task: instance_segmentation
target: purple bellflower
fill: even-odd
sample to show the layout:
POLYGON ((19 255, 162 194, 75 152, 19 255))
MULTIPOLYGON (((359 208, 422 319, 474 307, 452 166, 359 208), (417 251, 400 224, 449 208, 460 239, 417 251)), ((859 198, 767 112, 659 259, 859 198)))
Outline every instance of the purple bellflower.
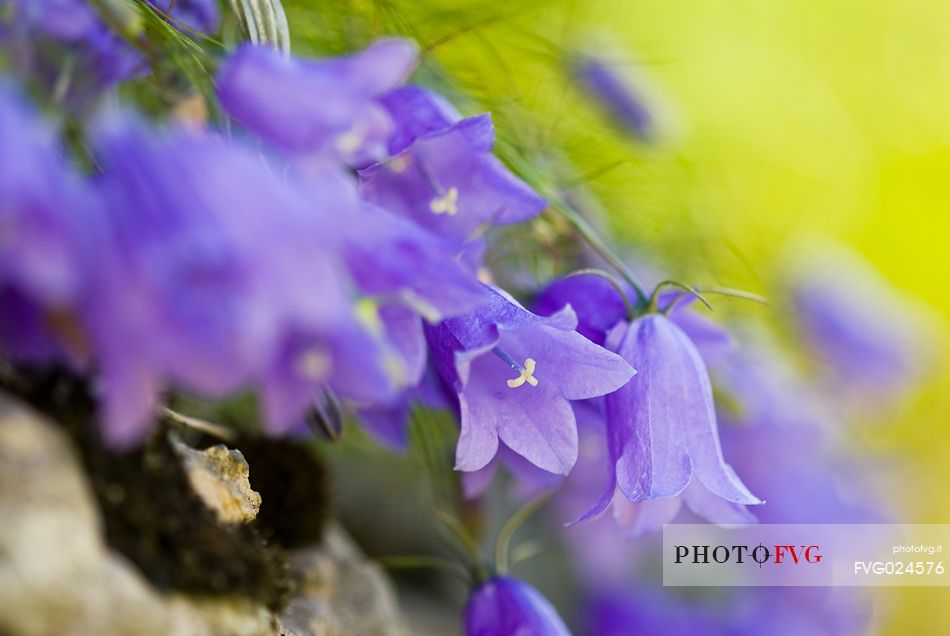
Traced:
POLYGON ((50 330, 53 316, 73 316, 77 301, 85 291, 85 279, 88 274, 87 258, 98 238, 98 210, 92 194, 69 165, 51 127, 42 120, 12 87, 0 81, 0 164, 3 168, 0 172, 0 308, 0 348, 15 358, 36 362, 46 362, 65 354, 50 330))
POLYGON ((611 393, 626 384, 636 372, 618 356, 592 343, 575 331, 576 318, 569 306, 551 317, 543 318, 529 312, 500 290, 492 289, 492 300, 470 313, 427 328, 427 339, 434 364, 443 380, 459 397, 461 432, 456 455, 456 470, 474 471, 485 467, 498 452, 500 442, 538 467, 552 473, 567 474, 576 462, 578 437, 571 402, 611 393))
POLYGON ((553 606, 533 587, 524 582, 508 577, 494 577, 482 583, 472 591, 464 611, 464 636, 570 636, 569 630, 553 606))
POLYGON ((639 370, 638 379, 605 398, 609 458, 614 470, 609 471, 606 488, 598 502, 581 519, 586 519, 601 513, 612 503, 618 490, 631 502, 644 502, 628 512, 638 516, 628 521, 636 534, 655 529, 671 519, 679 509, 681 499, 700 516, 720 522, 749 522, 755 519, 743 507, 762 503, 744 485, 723 458, 708 373, 699 353, 686 334, 665 315, 649 314, 628 323, 622 323, 609 334, 607 345, 639 370))
POLYGON ((761 502, 749 493, 722 458, 707 366, 722 361, 733 349, 731 337, 722 328, 688 309, 686 300, 669 307, 676 294, 661 293, 658 305, 669 308, 668 315, 650 314, 627 323, 627 310, 615 287, 597 275, 577 275, 553 282, 538 297, 533 305, 539 313, 549 313, 566 304, 577 308, 580 332, 618 353, 640 371, 639 365, 646 365, 649 371, 606 399, 604 408, 597 405, 599 417, 607 421, 604 427, 592 427, 589 435, 598 435, 608 455, 596 461, 596 467, 584 462, 585 471, 601 473, 600 465, 608 467, 604 476, 607 485, 596 505, 580 518, 588 521, 610 507, 617 522, 632 537, 656 530, 676 516, 684 503, 691 512, 716 523, 749 523, 755 520, 744 505, 761 502))
POLYGON ((534 217, 542 211, 547 203, 515 176, 493 155, 494 129, 489 114, 463 119, 441 98, 423 89, 412 86, 393 91, 384 98, 384 103, 396 126, 389 149, 395 156, 360 171, 360 190, 364 199, 413 220, 421 226, 456 242, 468 241, 488 225, 518 223, 534 217))
POLYGON ((362 52, 347 57, 313 60, 288 58, 272 48, 244 45, 226 60, 217 74, 217 92, 223 107, 230 116, 269 143, 295 154, 330 156, 354 165, 362 165, 385 158, 388 154, 387 141, 394 124, 378 99, 382 94, 399 85, 409 76, 416 64, 417 47, 408 40, 389 39, 377 41, 362 52))

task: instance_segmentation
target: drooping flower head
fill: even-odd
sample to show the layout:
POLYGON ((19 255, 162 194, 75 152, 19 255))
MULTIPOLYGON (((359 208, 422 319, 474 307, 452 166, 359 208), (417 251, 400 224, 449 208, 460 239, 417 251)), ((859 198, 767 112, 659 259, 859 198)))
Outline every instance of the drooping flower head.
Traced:
POLYGON ((360 190, 363 198, 414 221, 421 226, 456 242, 470 239, 487 225, 523 222, 539 214, 545 206, 545 201, 514 175, 493 155, 494 129, 489 114, 463 119, 440 97, 419 87, 409 86, 389 93, 383 100, 388 112, 395 122, 395 131, 390 141, 391 158, 360 171, 360 190))
POLYGON ((721 328, 693 313, 685 311, 683 303, 669 307, 673 297, 661 295, 659 304, 670 313, 649 313, 628 322, 627 311, 617 290, 603 279, 589 274, 558 280, 541 293, 535 305, 546 312, 563 303, 578 304, 583 332, 619 355, 639 371, 636 379, 605 398, 603 412, 608 471, 599 501, 580 519, 589 520, 613 505, 615 515, 633 537, 656 529, 673 519, 684 502, 696 514, 719 523, 741 523, 755 520, 743 506, 762 502, 748 491, 723 458, 705 358, 716 362, 731 348, 731 340, 721 328))
POLYGON ((401 84, 414 69, 418 48, 408 40, 388 39, 377 41, 362 52, 346 57, 310 60, 287 57, 272 48, 243 45, 225 61, 217 75, 217 92, 222 105, 230 116, 269 143, 286 151, 300 154, 330 156, 358 166, 387 157, 387 140, 393 129, 392 120, 378 99, 386 92, 401 84))
POLYGON ((494 577, 482 583, 472 591, 464 611, 463 623, 465 636, 570 636, 569 630, 553 606, 533 587, 522 581, 508 577, 494 577))
POLYGON ((551 317, 543 318, 529 312, 500 290, 492 289, 490 301, 469 314, 427 328, 427 338, 435 367, 449 387, 458 395, 461 417, 461 432, 456 455, 456 469, 472 472, 486 466, 496 454, 501 443, 542 469, 557 474, 567 474, 577 459, 577 431, 570 401, 586 399, 615 391, 629 381, 635 371, 616 355, 592 343, 575 331, 576 317, 569 307, 551 317))
POLYGON ((727 500, 742 504, 760 503, 742 484, 723 459, 719 443, 710 382, 705 366, 691 341, 669 318, 660 314, 651 314, 638 319, 615 332, 617 353, 641 370, 639 380, 606 399, 607 417, 616 423, 613 433, 618 457, 617 475, 619 488, 633 501, 677 495, 685 489, 693 475, 709 490, 727 500))

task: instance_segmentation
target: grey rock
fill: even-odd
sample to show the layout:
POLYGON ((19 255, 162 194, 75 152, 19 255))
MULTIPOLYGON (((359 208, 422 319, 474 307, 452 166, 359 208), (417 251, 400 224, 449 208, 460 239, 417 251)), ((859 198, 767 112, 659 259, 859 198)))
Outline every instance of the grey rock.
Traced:
MULTIPOLYGON (((290 554, 292 595, 279 617, 264 607, 240 598, 196 598, 179 594, 164 594, 152 586, 131 563, 105 545, 98 508, 74 450, 62 430, 35 412, 0 393, 0 634, 15 636, 265 636, 402 636, 407 634, 391 584, 379 566, 362 555, 340 526, 331 526, 322 544, 290 554)), ((201 452, 178 444, 178 449, 197 492, 224 522, 246 522, 254 518, 261 503, 242 455, 221 445, 201 452)))
POLYGON ((280 618, 281 632, 287 636, 401 636, 408 634, 398 610, 395 595, 390 583, 379 565, 365 558, 339 526, 331 525, 320 547, 296 551, 290 555, 291 575, 295 591, 280 618))

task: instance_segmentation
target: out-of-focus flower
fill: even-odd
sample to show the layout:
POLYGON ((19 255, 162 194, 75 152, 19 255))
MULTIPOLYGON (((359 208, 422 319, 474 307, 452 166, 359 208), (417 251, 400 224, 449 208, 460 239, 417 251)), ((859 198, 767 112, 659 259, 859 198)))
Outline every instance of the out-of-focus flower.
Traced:
POLYGON ((648 587, 641 584, 611 589, 604 588, 596 591, 587 603, 584 621, 586 633, 601 636, 626 636, 632 634, 683 636, 847 636, 867 633, 869 606, 866 599, 859 599, 861 590, 818 588, 740 588, 742 592, 717 595, 715 602, 678 595, 675 588, 648 587))
POLYGON ((119 82, 148 71, 144 59, 107 26, 88 2, 81 0, 11 0, 0 7, 0 47, 5 51, 14 72, 25 82, 38 82, 51 96, 76 109, 82 109, 93 99, 119 82))
POLYGON ((16 358, 42 363, 64 353, 49 329, 54 315, 66 316, 74 311, 77 300, 85 291, 85 276, 88 272, 87 259, 98 237, 98 211, 92 194, 70 167, 51 127, 43 121, 10 85, 0 82, 0 177, 0 307, 0 349, 16 358))
POLYGON ((216 0, 147 0, 148 3, 164 14, 170 17, 176 26, 183 26, 199 32, 209 34, 217 31, 219 24, 219 8, 216 0))
POLYGON ((440 97, 416 87, 391 92, 384 101, 397 125, 389 149, 396 154, 387 160, 360 171, 360 187, 363 198, 414 221, 423 227, 457 242, 469 240, 479 231, 490 225, 522 222, 539 214, 547 203, 512 173, 492 153, 494 130, 489 114, 462 119, 440 97))
POLYGON ((498 451, 499 441, 540 468, 556 474, 567 474, 577 459, 577 431, 570 401, 586 399, 615 391, 629 381, 635 371, 618 356, 592 343, 575 331, 576 317, 569 307, 553 316, 542 318, 526 310, 501 291, 493 289, 491 300, 471 313, 427 328, 427 338, 435 366, 444 380, 458 395, 461 415, 461 432, 456 455, 456 469, 473 472, 487 465, 498 451))
POLYGON ((286 151, 310 155, 329 155, 355 165, 381 160, 388 155, 387 140, 394 127, 390 117, 379 101, 381 95, 402 83, 412 71, 416 63, 417 47, 408 40, 389 39, 378 41, 359 53, 346 57, 311 60, 288 58, 272 48, 244 45, 225 61, 217 75, 217 90, 221 103, 229 115, 268 142, 286 151))
POLYGON ((569 66, 572 76, 609 116, 620 129, 639 139, 649 139, 655 135, 655 119, 634 86, 633 82, 615 69, 611 63, 599 57, 587 54, 578 54, 569 61, 569 66))
POLYGON ((743 506, 762 503, 745 486, 724 459, 720 445, 709 377, 702 359, 689 339, 669 318, 661 314, 649 314, 614 329, 608 337, 608 345, 639 371, 637 379, 605 398, 610 463, 615 468, 608 473, 606 489, 600 499, 583 518, 598 515, 611 504, 618 489, 632 502, 648 502, 634 512, 650 518, 638 520, 642 528, 651 529, 671 518, 679 508, 679 502, 669 499, 680 496, 699 514, 707 518, 731 516, 733 522, 752 520, 743 506))
POLYGON ((722 446, 750 486, 769 502, 757 510, 757 516, 766 523, 887 523, 883 510, 876 509, 875 498, 857 486, 867 482, 832 454, 830 446, 835 432, 834 422, 827 422, 830 416, 819 400, 780 360, 762 350, 744 350, 716 371, 718 383, 731 397, 738 409, 720 409, 722 446))
POLYGON ((812 246, 801 251, 808 256, 799 258, 792 266, 788 284, 796 319, 814 357, 829 373, 837 389, 876 402, 898 393, 919 378, 927 362, 923 343, 927 329, 920 316, 912 312, 907 301, 858 256, 839 248, 825 249, 812 246))
POLYGON ((570 631, 552 605, 533 587, 524 582, 508 577, 494 577, 482 583, 472 591, 464 611, 464 636, 570 636, 570 631))
POLYGON ((373 348, 339 342, 358 335, 343 285, 336 227, 340 215, 355 214, 358 204, 351 182, 334 173, 310 175, 306 181, 274 171, 257 154, 212 134, 179 130, 153 131, 127 118, 118 117, 99 133, 98 154, 104 172, 98 184, 107 204, 109 246, 100 256, 97 291, 86 305, 86 321, 96 345, 103 377, 105 421, 114 442, 130 442, 141 434, 157 391, 170 382, 209 396, 220 396, 247 385, 264 369, 293 353, 292 372, 314 383, 327 380, 337 359, 360 365, 360 383, 353 385, 367 391, 380 377, 366 360, 373 348))
POLYGON ((604 588, 598 591, 587 602, 584 614, 585 634, 600 636, 629 636, 635 634, 673 636, 725 636, 732 633, 723 626, 714 612, 694 602, 678 597, 667 588, 657 588, 642 585, 632 588, 604 588))
POLYGON ((489 294, 471 271, 461 263, 456 246, 403 218, 369 204, 363 204, 361 211, 346 228, 348 238, 345 249, 348 266, 356 282, 365 293, 389 302, 399 302, 413 308, 431 322, 468 312, 489 299, 489 294))

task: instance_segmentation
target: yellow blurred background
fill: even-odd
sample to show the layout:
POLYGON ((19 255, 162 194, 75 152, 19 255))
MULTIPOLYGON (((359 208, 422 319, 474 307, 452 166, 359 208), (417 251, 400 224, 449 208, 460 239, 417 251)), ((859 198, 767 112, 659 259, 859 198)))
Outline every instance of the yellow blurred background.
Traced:
MULTIPOLYGON (((676 274, 764 292, 794 237, 807 233, 832 237, 856 248, 890 281, 935 308, 945 324, 950 311, 950 121, 950 2, 943 0, 697 0, 688 1, 600 0, 539 6, 529 3, 439 3, 447 13, 415 26, 435 57, 494 113, 501 134, 530 145, 560 147, 586 172, 617 237, 657 248, 676 274), (559 58, 565 47, 619 53, 666 115, 662 139, 656 144, 634 144, 617 136, 567 83, 559 58), (523 125, 540 119, 542 126, 523 125)), ((907 489, 893 502, 915 522, 950 522, 950 381, 947 339, 943 336, 933 344, 940 369, 917 398, 866 430, 868 453, 905 460, 907 489)), ((950 606, 947 588, 895 588, 880 592, 885 634, 950 634, 950 606)))

